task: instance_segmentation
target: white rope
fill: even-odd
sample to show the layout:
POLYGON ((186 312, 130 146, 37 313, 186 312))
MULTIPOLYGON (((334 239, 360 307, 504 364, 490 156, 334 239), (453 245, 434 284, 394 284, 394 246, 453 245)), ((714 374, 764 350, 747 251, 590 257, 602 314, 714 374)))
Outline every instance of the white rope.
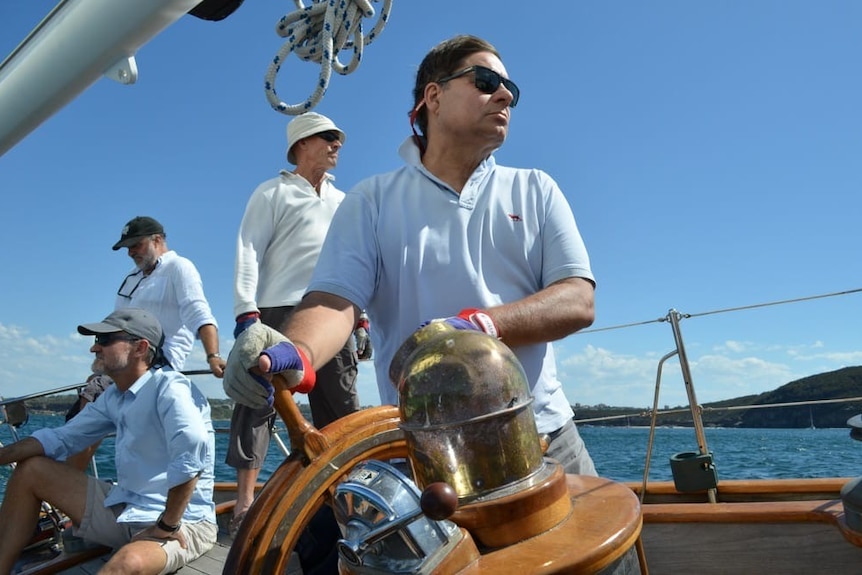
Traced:
POLYGON ((267 99, 274 110, 289 115, 297 115, 313 109, 322 99, 328 87, 332 70, 342 75, 350 74, 358 67, 361 61, 364 47, 371 44, 382 31, 389 19, 393 0, 383 0, 382 10, 375 26, 367 36, 363 36, 362 18, 372 18, 376 14, 370 2, 379 0, 315 0, 312 5, 305 7, 302 0, 294 0, 298 10, 282 17, 276 27, 276 33, 287 40, 269 65, 265 78, 265 91, 267 99), (302 60, 320 63, 321 69, 317 85, 311 95, 302 103, 291 105, 279 100, 275 86, 276 77, 287 57, 292 51, 302 60), (338 60, 339 52, 350 49, 353 53, 351 60, 346 66, 338 60))

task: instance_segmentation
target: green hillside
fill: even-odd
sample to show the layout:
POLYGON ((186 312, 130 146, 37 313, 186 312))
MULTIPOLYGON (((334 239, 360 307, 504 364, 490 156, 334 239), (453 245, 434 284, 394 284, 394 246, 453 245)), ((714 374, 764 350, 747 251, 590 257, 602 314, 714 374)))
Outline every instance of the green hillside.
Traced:
MULTIPOLYGON (((794 381, 768 392, 716 402, 703 404, 703 421, 706 426, 764 428, 796 428, 814 426, 819 428, 836 427, 846 427, 847 419, 862 412, 862 400, 783 407, 758 408, 758 406, 848 398, 862 398, 862 366, 855 366, 811 376, 794 381)), ((578 405, 576 409, 576 420, 586 420, 615 417, 604 421, 589 421, 593 425, 650 425, 649 415, 638 408, 578 405)), ((679 406, 666 411, 672 412, 659 415, 656 422, 660 425, 692 426, 692 418, 687 406, 679 406)))

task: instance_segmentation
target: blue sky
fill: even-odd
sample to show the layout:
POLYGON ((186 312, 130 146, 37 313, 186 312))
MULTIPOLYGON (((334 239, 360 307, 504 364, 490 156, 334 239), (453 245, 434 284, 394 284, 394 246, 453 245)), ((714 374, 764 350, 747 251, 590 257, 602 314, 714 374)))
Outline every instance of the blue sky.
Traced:
MULTIPOLYGON (((862 170, 862 74, 862 4, 855 1, 583 1, 534 4, 505 0, 438 3, 395 0, 390 21, 351 76, 334 76, 318 111, 330 116, 349 134, 335 176, 345 191, 363 177, 398 167, 397 146, 409 132, 407 117, 415 68, 431 46, 457 33, 473 33, 493 42, 522 94, 506 144, 495 154, 500 164, 542 168, 557 180, 573 207, 598 280, 596 329, 646 322, 640 326, 574 335, 556 344, 560 375, 571 403, 646 406, 652 403, 658 360, 674 348, 669 324, 655 321, 673 308, 695 316, 681 323, 699 401, 706 402, 770 390, 799 377, 861 363, 860 293, 708 316, 705 312, 862 288, 859 265, 862 170)), ((262 76, 283 41, 273 32, 278 19, 294 7, 292 2, 247 0, 234 15, 216 24, 186 16, 138 50, 138 83, 128 87, 102 78, 0 158, 0 269, 0 395, 10 397, 83 381, 90 369, 89 339, 76 335, 76 325, 105 317, 132 260, 110 249, 124 223, 135 215, 151 215, 166 225, 169 247, 196 262, 221 329, 223 353, 231 349, 234 241, 245 204, 254 187, 284 166, 285 126, 290 118, 274 112, 265 100, 262 76)), ((56 2, 41 0, 6 0, 0 4, 0 58, 8 54, 56 2)), ((278 78, 279 96, 296 104, 311 94, 318 68, 291 55, 278 78)), ((677 405, 686 401, 677 363, 671 359, 665 369, 660 404, 677 405)), ((362 366, 359 391, 365 405, 379 402, 369 365, 362 366)), ((210 397, 224 397, 219 380, 203 376, 195 379, 210 397)), ((198 343, 186 368, 204 368, 202 347, 198 343)))

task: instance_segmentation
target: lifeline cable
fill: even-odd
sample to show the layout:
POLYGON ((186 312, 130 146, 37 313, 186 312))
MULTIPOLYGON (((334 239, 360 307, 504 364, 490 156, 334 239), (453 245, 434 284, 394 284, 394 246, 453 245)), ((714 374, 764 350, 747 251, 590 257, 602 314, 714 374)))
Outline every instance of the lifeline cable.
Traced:
POLYGON ((380 16, 371 32, 365 37, 362 30, 362 18, 371 18, 376 14, 369 0, 317 0, 306 8, 301 0, 294 0, 297 10, 282 17, 276 27, 276 33, 287 40, 270 63, 265 78, 265 92, 267 99, 274 110, 289 115, 298 115, 313 109, 322 99, 328 87, 332 70, 342 75, 350 74, 358 67, 361 61, 364 47, 371 44, 382 31, 389 19, 393 0, 384 0, 380 16), (303 60, 319 63, 322 68, 314 92, 302 103, 291 105, 279 100, 275 86, 276 77, 287 57, 292 51, 303 60), (338 60, 339 51, 352 49, 354 55, 346 66, 338 60))
MULTIPOLYGON (((855 288, 846 290, 810 296, 800 297, 756 304, 746 305, 720 309, 697 313, 682 313, 680 316, 687 319, 710 315, 754 309, 791 303, 795 303, 839 296, 854 294, 862 292, 862 288, 855 288)), ((647 320, 618 325, 581 330, 572 335, 576 335, 621 329, 626 328, 654 323, 660 323, 668 321, 668 315, 652 320, 647 320)))

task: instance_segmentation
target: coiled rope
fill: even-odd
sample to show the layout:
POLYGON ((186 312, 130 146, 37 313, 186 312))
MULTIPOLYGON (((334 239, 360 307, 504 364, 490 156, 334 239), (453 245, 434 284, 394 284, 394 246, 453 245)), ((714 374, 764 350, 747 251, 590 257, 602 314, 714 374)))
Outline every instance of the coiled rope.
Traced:
POLYGON ((276 33, 287 40, 270 63, 265 78, 265 94, 273 109, 287 115, 298 115, 314 108, 322 99, 328 87, 332 70, 342 75, 350 74, 359 66, 365 46, 370 45, 382 31, 388 21, 391 12, 392 0, 384 0, 380 16, 368 36, 363 35, 362 18, 373 18, 375 13, 370 0, 316 0, 312 5, 305 7, 302 0, 294 0, 297 10, 282 17, 276 27, 276 33), (317 84, 312 94, 302 103, 291 105, 280 100, 275 87, 276 77, 282 65, 292 51, 303 60, 319 63, 321 68, 317 84), (354 53, 348 65, 342 64, 338 58, 340 52, 349 49, 354 53))

